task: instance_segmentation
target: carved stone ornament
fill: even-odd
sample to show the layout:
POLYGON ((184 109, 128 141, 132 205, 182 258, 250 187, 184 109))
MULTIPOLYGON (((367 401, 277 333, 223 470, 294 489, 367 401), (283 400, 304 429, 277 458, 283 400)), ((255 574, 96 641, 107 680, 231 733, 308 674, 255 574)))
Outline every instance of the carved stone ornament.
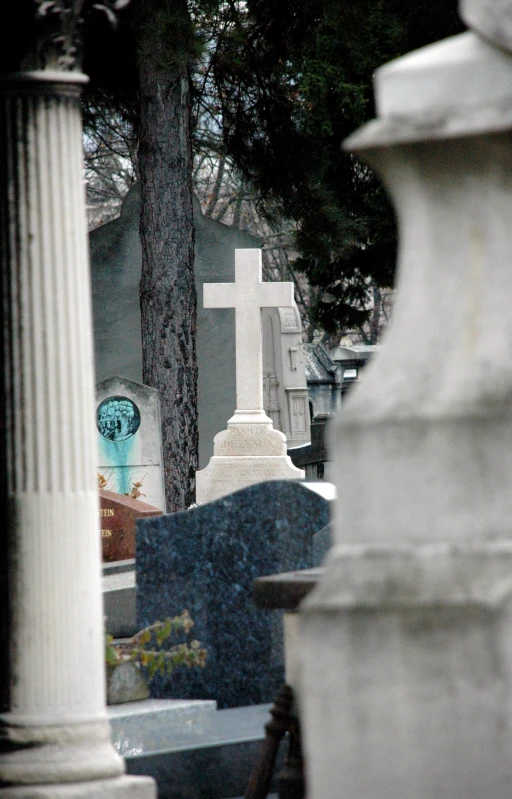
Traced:
MULTIPOLYGON (((327 558, 325 575, 299 611, 300 703, 308 777, 308 795, 317 799, 379 797, 505 799, 512 781, 510 709, 504 702, 512 687, 510 568, 512 517, 512 339, 510 254, 512 245, 512 55, 488 41, 479 28, 431 45, 381 67, 375 75, 377 117, 345 143, 379 172, 393 200, 399 228, 397 291, 393 318, 381 350, 348 400, 331 433, 332 470, 338 497, 333 546, 327 558)), ((499 22, 505 32, 511 1, 466 2, 463 8, 489 31, 499 22)))
POLYGON ((4 30, 0 34, 0 73, 9 74, 21 72, 48 71, 69 72, 79 70, 82 56, 81 32, 83 25, 92 14, 105 14, 113 25, 116 21, 116 12, 128 4, 129 0, 101 0, 97 2, 90 0, 18 0, 10 6, 10 23, 3 26, 4 30))

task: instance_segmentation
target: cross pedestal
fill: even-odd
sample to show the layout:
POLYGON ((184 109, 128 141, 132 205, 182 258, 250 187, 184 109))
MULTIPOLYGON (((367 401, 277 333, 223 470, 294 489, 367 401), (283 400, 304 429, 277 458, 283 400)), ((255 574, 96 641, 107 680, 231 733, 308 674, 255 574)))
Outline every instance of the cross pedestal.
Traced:
POLYGON ((235 283, 204 284, 204 308, 235 308, 236 342, 236 392, 237 408, 228 422, 228 429, 218 434, 214 440, 214 454, 207 467, 197 473, 197 501, 202 503, 210 501, 252 484, 271 479, 302 479, 305 472, 294 467, 286 452, 286 437, 279 431, 274 430, 272 420, 266 415, 263 406, 261 308, 266 307, 290 307, 293 303, 293 282, 262 283, 261 251, 257 249, 235 250, 235 283))

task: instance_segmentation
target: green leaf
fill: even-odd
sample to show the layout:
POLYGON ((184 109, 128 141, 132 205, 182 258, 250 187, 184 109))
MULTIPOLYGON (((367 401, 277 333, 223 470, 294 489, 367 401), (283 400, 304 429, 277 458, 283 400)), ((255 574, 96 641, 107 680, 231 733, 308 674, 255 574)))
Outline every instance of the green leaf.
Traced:
POLYGON ((110 644, 106 646, 106 661, 107 665, 115 665, 120 659, 119 655, 115 647, 110 644))

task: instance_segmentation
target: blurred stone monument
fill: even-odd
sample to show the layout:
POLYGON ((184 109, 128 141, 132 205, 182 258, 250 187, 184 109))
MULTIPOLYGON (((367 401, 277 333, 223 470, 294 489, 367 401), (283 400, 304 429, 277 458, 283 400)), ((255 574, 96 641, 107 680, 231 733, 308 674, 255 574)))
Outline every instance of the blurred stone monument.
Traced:
POLYGON ((377 119, 349 138, 346 146, 379 172, 393 198, 399 226, 398 288, 394 316, 381 351, 375 357, 337 419, 331 449, 339 500, 332 545, 324 578, 306 600, 300 615, 301 640, 300 707, 303 725, 309 799, 394 799, 413 796, 417 799, 508 799, 512 782, 511 746, 512 634, 512 399, 512 224, 512 3, 469 0, 462 3, 462 15, 474 30, 416 51, 379 69, 375 77, 377 119))

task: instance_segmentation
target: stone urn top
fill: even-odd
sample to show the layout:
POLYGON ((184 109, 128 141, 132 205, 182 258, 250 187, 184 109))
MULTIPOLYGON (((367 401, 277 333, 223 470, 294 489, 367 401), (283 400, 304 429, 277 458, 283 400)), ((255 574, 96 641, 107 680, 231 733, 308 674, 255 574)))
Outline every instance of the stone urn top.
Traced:
POLYGON ((466 32, 414 51, 381 67, 376 73, 375 84, 378 117, 392 117, 423 118, 425 122, 482 104, 510 103, 512 99, 512 57, 489 44, 471 32, 466 32))
MULTIPOLYGON (((346 149, 356 151, 384 145, 449 138, 508 130, 512 127, 512 54, 478 33, 469 31, 422 48, 390 62, 377 70, 374 78, 377 118, 348 138, 345 143, 346 149)), ((498 6, 512 8, 512 0, 503 0, 498 6)), ((476 0, 468 0, 467 7, 471 9, 477 6, 476 0)), ((511 11, 510 32, 512 43, 512 15, 511 11)))

